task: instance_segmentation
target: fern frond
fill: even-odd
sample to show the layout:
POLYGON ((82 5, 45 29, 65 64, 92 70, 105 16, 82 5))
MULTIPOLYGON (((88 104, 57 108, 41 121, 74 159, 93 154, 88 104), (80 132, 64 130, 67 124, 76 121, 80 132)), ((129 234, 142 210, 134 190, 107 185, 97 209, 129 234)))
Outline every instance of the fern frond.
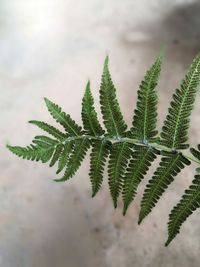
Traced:
POLYGON ((60 182, 62 182, 67 180, 73 176, 80 166, 86 154, 86 153, 90 146, 90 141, 86 138, 82 138, 84 139, 79 139, 74 142, 73 149, 70 154, 68 161, 67 160, 66 166, 67 166, 64 174, 63 177, 59 179, 55 179, 55 181, 60 182))
POLYGON ((156 130, 157 116, 157 94, 155 90, 160 74, 161 69, 162 57, 162 52, 148 71, 147 71, 143 81, 141 82, 140 87, 138 91, 138 96, 137 105, 134 114, 131 131, 131 135, 132 137, 142 141, 142 142, 153 141, 153 138, 157 135, 158 131, 156 130))
POLYGON ((161 143, 166 146, 173 149, 183 149, 188 148, 189 145, 186 143, 188 139, 188 132, 189 124, 190 120, 189 120, 195 99, 200 80, 200 54, 194 60, 189 70, 181 84, 180 89, 176 89, 176 91, 171 102, 166 119, 163 126, 161 134, 162 139, 161 143))
POLYGON ((81 127, 76 124, 74 120, 70 119, 72 118, 64 112, 62 110, 59 106, 55 104, 46 98, 45 97, 45 102, 50 113, 55 120, 63 126, 67 133, 72 136, 80 136, 81 134, 81 127))
POLYGON ((128 161, 131 155, 131 145, 125 142, 121 144, 119 143, 112 145, 110 152, 110 156, 108 164, 108 180, 110 191, 113 201, 114 206, 116 209, 117 205, 117 200, 120 194, 123 184, 124 175, 127 167, 128 161))
POLYGON ((85 92, 82 102, 82 118, 84 129, 86 134, 94 136, 100 136, 105 133, 101 126, 97 118, 97 114, 94 107, 94 101, 90 88, 90 82, 88 81, 85 92))
POLYGON ((104 141, 98 140, 100 141, 94 141, 92 144, 92 149, 90 157, 90 172, 89 172, 91 184, 92 184, 92 197, 94 197, 99 190, 101 186, 103 179, 103 172, 105 164, 109 151, 109 144, 104 141))
POLYGON ((67 135, 61 132, 61 131, 54 127, 44 122, 35 120, 32 120, 28 122, 34 125, 35 125, 41 129, 45 131, 56 138, 56 139, 61 140, 61 141, 67 137, 67 135))
POLYGON ((124 208, 123 209, 123 215, 125 215, 129 205, 133 201, 137 191, 138 186, 141 181, 144 177, 152 163, 156 157, 156 154, 159 152, 154 149, 155 148, 149 147, 136 146, 134 147, 134 151, 132 154, 132 158, 130 162, 124 178, 123 193, 124 208))
POLYGON ((168 229, 168 240, 167 240, 165 245, 168 246, 169 244, 175 237, 180 231, 181 226, 192 213, 198 208, 200 208, 200 175, 195 175, 195 177, 189 189, 185 190, 185 194, 182 197, 180 201, 172 210, 169 216, 168 229))
MULTIPOLYGON (((141 208, 139 216, 139 224, 150 213, 164 192, 181 170, 192 161, 200 165, 200 144, 197 149, 192 148, 186 152, 190 116, 200 80, 200 54, 195 58, 179 88, 174 93, 161 134, 161 138, 157 136, 156 124, 157 120, 157 95, 155 89, 160 75, 162 60, 162 52, 149 69, 139 87, 137 104, 133 117, 132 127, 128 131, 117 99, 115 86, 112 81, 108 66, 108 57, 105 59, 100 89, 100 105, 105 131, 100 124, 95 108, 89 82, 88 81, 82 101, 82 116, 83 128, 79 125, 57 105, 45 98, 46 105, 53 118, 65 128, 63 132, 45 122, 33 120, 29 121, 52 136, 38 135, 33 139, 32 144, 26 147, 13 146, 7 145, 8 149, 16 155, 25 159, 39 161, 47 163, 51 166, 57 165, 57 174, 63 172, 60 179, 54 181, 64 182, 73 176, 79 168, 88 150, 92 146, 90 157, 90 178, 92 186, 92 196, 96 195, 102 184, 105 164, 108 157, 108 184, 115 208, 116 208, 119 195, 122 194, 124 204, 123 211, 124 216, 130 204, 134 200, 139 184, 157 156, 161 154, 161 161, 153 176, 147 184, 141 203, 141 208)), ((167 246, 179 231, 182 224, 193 211, 200 206, 200 167, 199 167, 192 186, 187 190, 179 203, 171 212, 168 225, 169 235, 167 246)))
POLYGON ((190 161, 184 157, 181 153, 162 152, 163 157, 161 159, 159 166, 155 172, 152 179, 149 181, 146 187, 141 203, 141 208, 139 216, 139 223, 138 221, 139 225, 145 217, 149 214, 156 204, 162 195, 169 185, 173 182, 174 178, 185 166, 190 164, 190 161))
POLYGON ((123 118, 122 114, 120 110, 119 104, 116 97, 116 90, 112 81, 111 78, 108 66, 108 57, 106 57, 104 64, 104 66, 101 83, 100 92, 100 98, 101 110, 103 117, 104 123, 107 130, 109 136, 119 137, 120 136, 124 133, 127 128, 127 126, 123 118))

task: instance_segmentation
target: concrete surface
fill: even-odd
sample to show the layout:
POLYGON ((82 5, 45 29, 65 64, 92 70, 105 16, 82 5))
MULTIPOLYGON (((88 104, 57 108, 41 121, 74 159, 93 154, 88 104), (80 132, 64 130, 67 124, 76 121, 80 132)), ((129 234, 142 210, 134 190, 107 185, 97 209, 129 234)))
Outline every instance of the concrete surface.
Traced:
MULTIPOLYGON (((97 103, 102 64, 105 56, 109 52, 111 70, 125 118, 130 125, 136 98, 136 91, 146 69, 158 53, 161 46, 166 45, 166 56, 159 88, 159 129, 166 113, 172 92, 178 85, 187 67, 196 53, 200 51, 200 15, 200 2, 178 0, 174 1, 156 0, 87 0, 83 1, 57 0, 6 0, 0 2, 0 116, 1 120, 0 161, 0 266, 5 267, 162 267, 200 267, 200 226, 199 222, 200 212, 196 212, 184 225, 180 234, 168 249, 163 247, 168 232, 166 225, 169 211, 176 203, 185 189, 191 181, 194 173, 194 165, 179 175, 152 213, 141 226, 137 226, 139 204, 144 186, 151 175, 152 169, 139 188, 138 196, 124 219, 121 214, 121 202, 118 210, 114 211, 106 184, 107 176, 102 189, 96 198, 92 200, 88 175, 88 157, 74 178, 67 183, 59 184, 53 182, 55 171, 47 166, 18 159, 6 150, 5 145, 8 141, 12 144, 27 145, 39 130, 26 123, 29 119, 39 119, 54 123, 46 110, 42 96, 46 96, 62 106, 66 112, 71 114, 74 119, 80 122, 81 100, 87 79, 91 78, 92 89, 97 103)), ((192 145, 199 141, 200 108, 198 95, 198 102, 193 113, 190 138, 192 145)), ((155 163, 153 169, 157 168, 155 163)))

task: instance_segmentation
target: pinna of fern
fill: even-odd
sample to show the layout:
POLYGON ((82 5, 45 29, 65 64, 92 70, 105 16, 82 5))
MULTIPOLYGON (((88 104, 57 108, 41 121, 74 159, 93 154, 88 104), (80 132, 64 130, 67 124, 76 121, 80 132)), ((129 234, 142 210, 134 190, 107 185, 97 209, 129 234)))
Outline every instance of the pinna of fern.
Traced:
MULTIPOLYGON (((115 87, 110 75, 108 57, 105 59, 100 89, 100 104, 104 127, 99 122, 94 105, 94 101, 90 87, 90 82, 87 83, 82 102, 82 110, 81 114, 83 126, 79 125, 57 105, 45 98, 47 108, 52 117, 63 127, 62 131, 42 121, 29 121, 49 135, 39 135, 34 138, 31 145, 24 147, 7 145, 8 149, 16 155, 25 159, 39 161, 43 163, 49 162, 50 167, 57 164, 57 174, 62 173, 61 177, 54 179, 58 182, 64 182, 73 176, 79 168, 88 150, 90 150, 90 169, 89 174, 92 187, 92 196, 96 195, 100 189, 103 181, 105 165, 108 158, 108 184, 115 209, 117 205, 118 199, 121 193, 124 205, 123 214, 125 215, 136 194, 139 185, 155 159, 161 157, 160 163, 152 178, 147 183, 141 203, 141 208, 139 216, 139 224, 149 214, 156 205, 158 201, 178 173, 193 161, 200 165, 200 146, 198 150, 191 148, 189 152, 185 150, 189 147, 187 142, 190 117, 200 80, 200 54, 195 58, 180 86, 174 94, 161 132, 159 136, 157 126, 157 97, 156 86, 160 75, 163 56, 162 51, 147 71, 138 89, 138 97, 133 117, 132 126, 129 130, 124 119, 117 99, 115 87)), ((169 235, 166 244, 167 246, 179 232, 182 224, 200 205, 200 175, 196 174, 193 183, 185 193, 180 201, 172 210, 169 217, 168 230, 169 235)))

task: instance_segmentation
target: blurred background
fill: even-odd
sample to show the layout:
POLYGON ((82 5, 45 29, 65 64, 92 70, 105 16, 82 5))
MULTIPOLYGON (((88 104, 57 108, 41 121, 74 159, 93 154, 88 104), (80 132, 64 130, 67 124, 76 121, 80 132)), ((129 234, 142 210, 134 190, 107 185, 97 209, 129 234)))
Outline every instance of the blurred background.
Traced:
MULTIPOLYGON (((170 210, 176 204, 186 187, 190 184, 194 174, 194 165, 182 172, 164 195, 154 210, 139 228, 137 224, 139 205, 144 186, 156 167, 157 161, 139 188, 135 202, 130 208, 125 219, 121 214, 121 202, 118 209, 114 211, 107 187, 107 175, 102 189, 96 198, 92 199, 88 173, 89 164, 88 157, 73 179, 63 184, 53 182, 55 170, 45 165, 24 161, 12 155, 5 148, 6 143, 25 145, 30 143, 34 135, 41 132, 26 122, 31 119, 43 120, 53 124, 53 120, 46 110, 43 99, 44 95, 57 103, 78 122, 80 122, 81 102, 87 79, 91 79, 92 91, 99 111, 98 94, 103 61, 106 54, 110 54, 110 67, 126 122, 131 125, 132 115, 135 105, 138 86, 145 72, 159 52, 161 46, 165 46, 165 59, 162 73, 158 88, 159 100, 159 129, 166 114, 172 92, 177 87, 193 57, 200 51, 200 1, 180 0, 169 1, 165 0, 82 0, 0 0, 0 158, 0 267, 11 267, 138 267, 200 267, 200 214, 198 210, 183 226, 181 232, 168 248, 163 248, 167 235, 167 221, 170 210)), ((190 134, 190 143, 195 144, 199 143, 200 108, 198 95, 197 104, 193 113, 190 134)))

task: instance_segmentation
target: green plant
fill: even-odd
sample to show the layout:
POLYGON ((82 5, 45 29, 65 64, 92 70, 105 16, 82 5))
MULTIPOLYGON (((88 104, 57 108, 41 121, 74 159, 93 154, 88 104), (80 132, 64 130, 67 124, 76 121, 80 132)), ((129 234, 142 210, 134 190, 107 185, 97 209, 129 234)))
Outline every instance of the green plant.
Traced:
MULTIPOLYGON (((163 126, 159 136, 156 129, 157 115, 157 94, 155 89, 160 73, 163 56, 161 52, 154 64, 149 69, 139 87, 137 105, 134 113, 132 127, 128 130, 120 109, 116 96, 116 90, 110 76, 108 65, 108 56, 105 60, 100 89, 100 103, 105 129, 103 129, 98 120, 90 87, 90 83, 88 81, 82 103, 82 114, 83 128, 62 111, 60 107, 46 98, 45 102, 50 113, 55 120, 64 127, 65 133, 44 122, 34 120, 29 122, 49 133, 52 137, 41 135, 35 137, 31 145, 26 147, 13 146, 7 145, 8 149, 16 155, 25 159, 40 161, 45 163, 50 161, 50 166, 58 164, 57 174, 64 170, 63 176, 54 181, 64 182, 75 174, 89 149, 91 146, 90 163, 90 178, 92 186, 92 196, 95 196, 101 187, 106 160, 109 155, 108 166, 108 182, 115 209, 117 205, 118 196, 122 193, 124 204, 123 214, 125 215, 130 204, 134 199, 139 184, 157 156, 161 157, 160 164, 147 185, 141 203, 141 208, 139 216, 139 224, 149 214, 167 188, 179 172, 193 161, 200 165, 200 144, 197 150, 187 145, 190 116, 200 80, 200 54, 195 58, 179 88, 175 91, 163 126)), ((200 207, 200 178, 199 167, 193 183, 183 196, 179 203, 173 208, 169 217, 168 228, 169 235, 166 244, 167 246, 178 233, 182 224, 193 211, 200 207)))

